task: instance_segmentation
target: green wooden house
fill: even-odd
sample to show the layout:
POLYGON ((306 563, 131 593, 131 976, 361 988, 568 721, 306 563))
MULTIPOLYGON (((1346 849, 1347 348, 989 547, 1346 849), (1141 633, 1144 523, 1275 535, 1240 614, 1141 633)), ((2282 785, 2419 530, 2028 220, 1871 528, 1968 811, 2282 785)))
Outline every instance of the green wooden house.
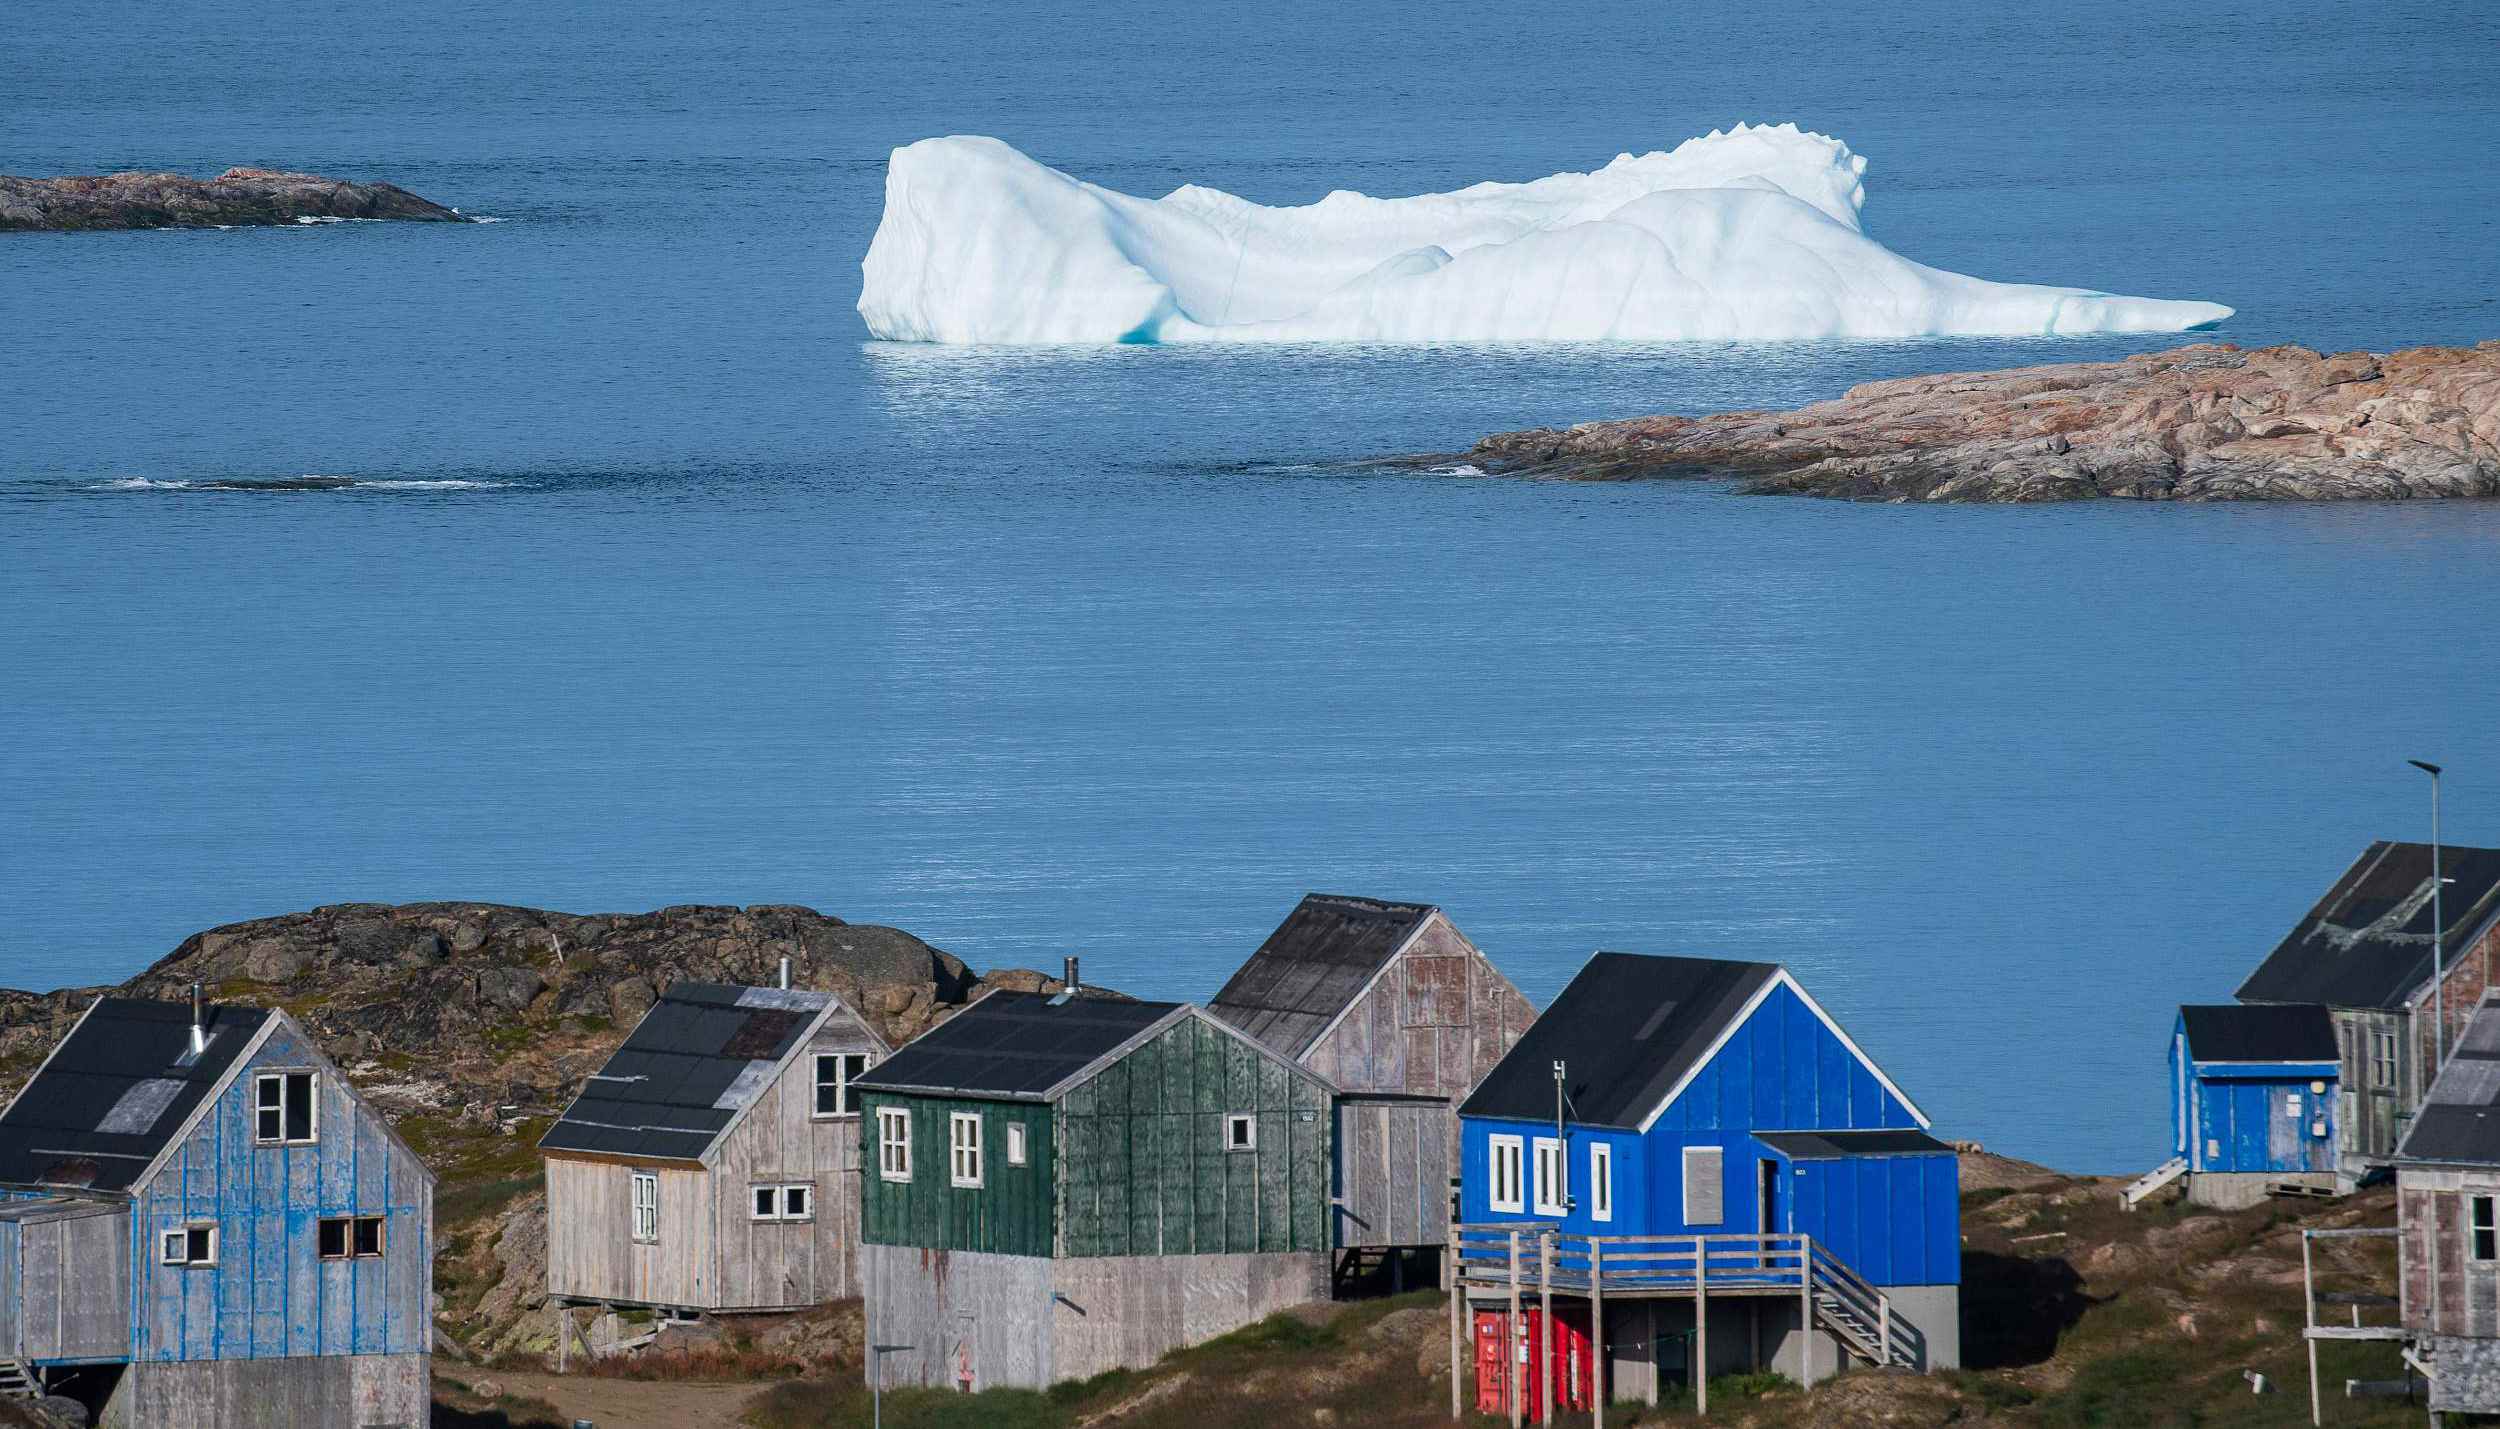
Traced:
POLYGON ((1164 1354, 1328 1293, 1332 1085, 1193 1006, 1078 995, 991 994, 912 1043, 858 1081, 862 1114, 861 1274, 872 1340, 909 1347, 882 1356, 885 1384, 1029 1388, 1153 1362, 1164 1354))

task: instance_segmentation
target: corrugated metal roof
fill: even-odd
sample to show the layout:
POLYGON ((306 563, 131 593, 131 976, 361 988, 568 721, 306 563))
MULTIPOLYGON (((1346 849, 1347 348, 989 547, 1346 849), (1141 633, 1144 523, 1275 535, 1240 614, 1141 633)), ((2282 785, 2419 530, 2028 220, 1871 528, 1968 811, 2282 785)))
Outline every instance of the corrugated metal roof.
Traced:
POLYGON ((920 1036, 853 1084, 867 1090, 932 1090, 1033 1101, 1181 1008, 1183 1004, 1079 996, 1062 1002, 1037 994, 998 992, 989 995, 920 1036))
POLYGON ((1298 1059, 1436 909, 1432 905, 1382 901, 1342 895, 1309 894, 1241 966, 1207 1006, 1210 1013, 1289 1059, 1298 1059))
POLYGON ((183 1002, 104 997, 94 1005, 0 1118, 0 1183, 59 1186, 104 1191, 127 1191, 177 1133, 271 1015, 263 1008, 212 1005, 206 1010, 207 1048, 196 1060, 189 1056, 190 1006, 183 1002))
POLYGON ((2337 1062, 2341 1052, 2330 1012, 2320 1004, 2184 1005, 2180 1011, 2191 1059, 2206 1062, 2337 1062))
POLYGON ((1460 1108, 1461 1114, 1550 1121, 1556 1109, 1552 1063, 1565 1061, 1572 1123, 1631 1129, 1701 1057, 1752 997, 1778 974, 1777 964, 1603 952, 1593 956, 1460 1108))
POLYGON ((834 1000, 827 992, 689 982, 673 983, 539 1143, 541 1149, 655 1159, 699 1161, 730 1122, 769 1084, 773 1070, 834 1000))
MULTIPOLYGON (((2432 906, 2429 844, 2382 841, 2372 844, 2236 992, 2246 1002, 2319 1003, 2335 1008, 2397 1008, 2432 975, 2432 906)), ((2500 905, 2500 850, 2443 844, 2440 849, 2441 873, 2448 881, 2441 903, 2447 952, 2458 952, 2500 905)))
POLYGON ((2448 1164, 2500 1165, 2500 1001, 2488 997, 2476 1010, 2397 1149, 2397 1159, 2448 1164))
POLYGON ((1953 1148, 1923 1131, 1912 1129, 1883 1129, 1756 1133, 1757 1139, 1793 1160, 1816 1160, 1860 1156, 1951 1153, 1953 1148))

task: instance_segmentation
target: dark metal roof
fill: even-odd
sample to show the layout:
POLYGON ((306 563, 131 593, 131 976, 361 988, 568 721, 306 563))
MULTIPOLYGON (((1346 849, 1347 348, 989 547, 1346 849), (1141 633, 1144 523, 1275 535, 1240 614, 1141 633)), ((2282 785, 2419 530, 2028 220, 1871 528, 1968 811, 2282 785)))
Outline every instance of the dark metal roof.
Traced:
POLYGON ((1309 894, 1234 974, 1208 1005, 1210 1013, 1289 1059, 1298 1058, 1354 999, 1434 911, 1433 905, 1382 901, 1342 895, 1309 894))
MULTIPOLYGON (((2431 845, 2382 841, 2372 844, 2236 992, 2243 1002, 2318 1003, 2332 1007, 2397 1008, 2430 978, 2432 967, 2431 845)), ((2500 905, 2500 850, 2443 844, 2440 849, 2441 873, 2449 881, 2441 898, 2446 950, 2458 952, 2500 905)))
POLYGON ((539 1143, 541 1149, 655 1159, 699 1161, 729 1124, 771 1081, 778 1066, 833 1001, 830 993, 679 981, 664 991, 646 1016, 539 1143))
POLYGON ((2472 1015, 2397 1149, 2397 1159, 2451 1164, 2500 1165, 2500 999, 2487 998, 2472 1015))
POLYGON ((998 992, 988 995, 906 1045, 854 1084, 864 1089, 937 1091, 989 1097, 1037 1100, 1184 1005, 1080 996, 1063 1002, 1037 994, 998 992))
POLYGON ((0 1118, 0 1183, 126 1192, 183 1127, 271 1014, 264 1008, 212 1005, 206 1010, 207 1047, 197 1059, 189 1057, 190 1005, 182 1002, 106 997, 98 1000, 0 1118))
POLYGON ((1602 952, 1594 955, 1460 1108, 1461 1114, 1550 1121, 1556 1109, 1552 1062, 1565 1061, 1571 1122, 1631 1129, 1703 1055, 1752 997, 1779 973, 1776 964, 1602 952))
POLYGON ((2319 1004, 2185 1005, 2179 1008, 2191 1059, 2206 1062, 2337 1062, 2342 1055, 2329 1009, 2319 1004))
POLYGON ((1757 1133, 1755 1138, 1793 1160, 1817 1160, 1859 1156, 1952 1153, 1952 1147, 1925 1132, 1913 1129, 1884 1129, 1757 1133))

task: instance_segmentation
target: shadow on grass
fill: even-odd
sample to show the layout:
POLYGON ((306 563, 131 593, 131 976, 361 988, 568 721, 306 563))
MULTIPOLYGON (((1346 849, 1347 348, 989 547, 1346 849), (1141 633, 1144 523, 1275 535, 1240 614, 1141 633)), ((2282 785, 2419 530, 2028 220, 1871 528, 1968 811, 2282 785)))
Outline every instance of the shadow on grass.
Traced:
POLYGON ((1973 1371, 2040 1364, 2055 1355, 2060 1340, 2096 1302, 2083 1291, 2082 1277, 2063 1259, 2029 1259, 1974 1250, 1964 1253, 1961 1303, 1964 1332, 1962 1364, 1973 1371))

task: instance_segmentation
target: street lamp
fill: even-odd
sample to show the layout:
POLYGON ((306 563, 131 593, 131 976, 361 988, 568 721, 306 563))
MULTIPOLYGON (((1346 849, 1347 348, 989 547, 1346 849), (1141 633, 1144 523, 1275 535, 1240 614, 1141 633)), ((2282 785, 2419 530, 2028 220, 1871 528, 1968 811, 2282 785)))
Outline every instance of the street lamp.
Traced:
POLYGON ((870 1353, 875 1371, 872 1382, 872 1426, 881 1429, 882 1361, 886 1354, 909 1350, 915 1347, 907 1344, 872 1344, 867 1347, 870 1353))
POLYGON ((2431 868, 2433 913, 2434 987, 2434 1080, 2444 1064, 2444 944, 2445 928, 2442 906, 2443 879, 2441 875, 2440 842, 2440 765, 2412 758, 2406 762, 2430 775, 2432 821, 2431 868))

